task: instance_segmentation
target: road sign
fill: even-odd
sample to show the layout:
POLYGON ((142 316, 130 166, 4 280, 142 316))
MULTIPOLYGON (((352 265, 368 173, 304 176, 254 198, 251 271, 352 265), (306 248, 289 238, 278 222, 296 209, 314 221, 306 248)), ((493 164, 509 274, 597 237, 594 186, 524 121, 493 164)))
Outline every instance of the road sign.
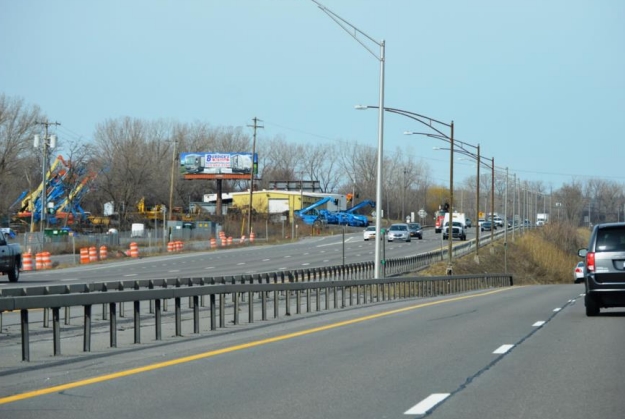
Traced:
POLYGON ((425 218, 427 216, 427 212, 423 209, 420 209, 418 213, 419 217, 421 218, 425 218))

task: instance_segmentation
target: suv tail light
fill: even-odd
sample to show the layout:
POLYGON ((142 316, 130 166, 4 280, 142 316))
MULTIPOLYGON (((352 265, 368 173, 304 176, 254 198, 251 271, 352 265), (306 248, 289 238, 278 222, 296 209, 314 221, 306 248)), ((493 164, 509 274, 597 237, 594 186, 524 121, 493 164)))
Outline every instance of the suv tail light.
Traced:
POLYGON ((591 272, 595 272, 595 253, 593 252, 588 252, 586 255, 586 266, 588 271, 591 272))

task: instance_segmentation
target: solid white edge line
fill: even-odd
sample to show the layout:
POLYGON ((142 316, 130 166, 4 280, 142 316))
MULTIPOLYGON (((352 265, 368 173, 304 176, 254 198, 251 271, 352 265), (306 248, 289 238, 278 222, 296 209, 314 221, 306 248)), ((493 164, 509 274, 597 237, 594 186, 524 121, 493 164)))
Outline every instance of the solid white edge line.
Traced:
POLYGON ((545 323, 545 321, 538 321, 532 325, 535 327, 540 327, 544 325, 545 323))
POLYGON ((492 353, 495 354, 503 354, 507 352, 515 346, 513 345, 507 344, 501 346, 492 353))
POLYGON ((558 312, 561 311, 561 308, 556 308, 552 311, 554 312, 558 312))
POLYGON ((406 415, 423 415, 427 413, 431 409, 438 404, 450 396, 450 393, 434 393, 429 396, 405 412, 403 413, 406 415))

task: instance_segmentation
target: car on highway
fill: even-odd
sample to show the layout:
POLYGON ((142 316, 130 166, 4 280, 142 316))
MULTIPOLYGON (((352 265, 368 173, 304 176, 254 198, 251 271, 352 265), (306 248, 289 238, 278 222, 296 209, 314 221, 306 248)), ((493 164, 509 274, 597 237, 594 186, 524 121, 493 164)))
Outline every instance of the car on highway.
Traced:
POLYGON ((597 316, 602 308, 625 307, 625 223, 605 223, 595 225, 591 234, 587 248, 579 249, 578 255, 584 258, 585 265, 584 270, 584 279, 586 286, 586 290, 584 298, 587 317, 597 316))
POLYGON ((419 239, 419 240, 423 239, 423 234, 421 225, 418 223, 408 223, 409 230, 410 234, 411 237, 415 237, 419 239))
POLYGON ((574 283, 583 283, 584 281, 584 263, 585 262, 581 261, 576 264, 576 265, 573 272, 574 279, 574 283))
POLYGON ((496 228, 491 221, 484 221, 481 225, 480 229, 482 230, 480 231, 490 231, 496 229, 496 228))
POLYGON ((364 230, 363 235, 364 241, 368 241, 370 239, 375 239, 376 235, 376 226, 369 226, 364 230))
POLYGON ((402 240, 406 242, 410 242, 411 238, 409 229, 408 224, 402 223, 399 223, 391 225, 387 232, 387 241, 392 242, 396 240, 402 240))
POLYGON ((465 221, 465 226, 466 228, 470 228, 472 227, 472 223, 470 218, 466 218, 465 221))

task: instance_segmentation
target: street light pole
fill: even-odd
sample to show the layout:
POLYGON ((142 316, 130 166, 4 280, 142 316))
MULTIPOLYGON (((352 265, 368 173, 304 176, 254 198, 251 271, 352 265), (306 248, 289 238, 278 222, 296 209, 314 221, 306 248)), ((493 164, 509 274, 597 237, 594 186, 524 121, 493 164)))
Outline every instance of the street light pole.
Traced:
POLYGON ((255 168, 255 156, 256 140, 257 128, 264 128, 263 126, 259 126, 257 122, 263 122, 255 117, 253 119, 254 125, 248 125, 248 127, 253 127, 253 137, 252 160, 252 165, 250 177, 250 190, 249 201, 247 233, 248 233, 248 237, 251 237, 252 229, 252 222, 253 196, 255 168))
POLYGON ((328 9, 316 0, 312 0, 317 6, 358 42, 378 60, 380 64, 379 89, 378 138, 377 164, 376 185, 376 209, 375 213, 376 227, 375 253, 374 262, 374 278, 378 280, 382 276, 380 247, 381 228, 382 188, 383 144, 384 110, 384 91, 385 69, 385 40, 377 41, 336 14, 328 9), (364 44, 357 36, 358 34, 362 35, 375 44, 380 47, 379 54, 377 54, 364 44))

